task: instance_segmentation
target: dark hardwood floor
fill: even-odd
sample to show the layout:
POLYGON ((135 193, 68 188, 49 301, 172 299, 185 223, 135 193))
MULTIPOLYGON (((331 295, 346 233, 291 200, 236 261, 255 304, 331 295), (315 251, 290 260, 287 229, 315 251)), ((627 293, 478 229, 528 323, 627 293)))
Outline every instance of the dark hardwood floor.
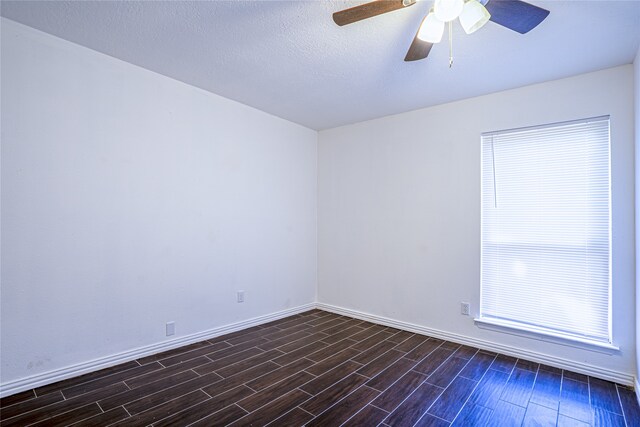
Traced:
POLYGON ((79 426, 213 426, 222 425, 245 426, 340 426, 629 426, 640 426, 640 409, 632 388, 567 371, 321 311, 313 310, 305 313, 151 356, 4 398, 0 402, 0 427, 33 425, 42 426, 70 425, 79 426))

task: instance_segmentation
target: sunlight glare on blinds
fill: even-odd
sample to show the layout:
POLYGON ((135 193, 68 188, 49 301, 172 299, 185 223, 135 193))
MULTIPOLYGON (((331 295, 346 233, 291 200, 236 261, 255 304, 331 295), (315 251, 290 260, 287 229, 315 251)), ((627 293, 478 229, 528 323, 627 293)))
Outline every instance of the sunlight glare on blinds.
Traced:
POLYGON ((482 241, 481 318, 514 322, 524 327, 542 328, 552 333, 601 342, 610 342, 610 162, 609 117, 590 119, 538 127, 482 134, 482 241))

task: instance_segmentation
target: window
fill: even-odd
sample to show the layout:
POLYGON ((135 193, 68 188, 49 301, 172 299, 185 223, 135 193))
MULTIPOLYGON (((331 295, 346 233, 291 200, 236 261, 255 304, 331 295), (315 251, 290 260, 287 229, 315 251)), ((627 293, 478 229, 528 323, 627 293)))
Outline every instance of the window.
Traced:
POLYGON ((480 321, 581 341, 611 344, 610 299, 610 152, 609 116, 543 126, 482 134, 482 257, 480 321))

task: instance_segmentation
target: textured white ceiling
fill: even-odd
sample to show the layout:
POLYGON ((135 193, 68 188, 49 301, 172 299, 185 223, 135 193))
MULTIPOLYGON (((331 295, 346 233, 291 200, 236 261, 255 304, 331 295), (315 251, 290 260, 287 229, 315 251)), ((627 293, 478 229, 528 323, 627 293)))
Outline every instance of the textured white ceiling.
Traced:
POLYGON ((529 1, 552 12, 539 27, 524 36, 491 23, 472 35, 465 35, 457 22, 454 28, 454 68, 448 69, 448 49, 446 43, 436 44, 426 60, 406 64, 403 59, 419 24, 431 5, 432 1, 420 1, 413 6, 343 27, 336 26, 330 17, 333 12, 362 3, 356 1, 1 1, 2 16, 309 127, 323 129, 544 81, 633 62, 640 40, 640 1, 529 1))

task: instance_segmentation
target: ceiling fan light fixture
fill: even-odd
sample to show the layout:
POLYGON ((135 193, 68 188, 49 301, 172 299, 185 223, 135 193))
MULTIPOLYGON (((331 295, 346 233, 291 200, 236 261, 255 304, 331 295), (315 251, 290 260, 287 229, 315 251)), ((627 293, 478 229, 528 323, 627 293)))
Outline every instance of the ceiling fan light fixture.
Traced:
POLYGON ((485 7, 477 0, 468 0, 464 5, 462 12, 459 17, 460 23, 466 33, 470 34, 478 30, 488 22, 491 16, 485 7))
POLYGON ((464 6, 464 0, 435 0, 434 7, 434 11, 436 16, 440 21, 444 22, 448 22, 453 20, 457 18, 462 13, 464 6))
POLYGON ((433 11, 430 11, 428 15, 424 19, 422 23, 418 32, 417 36, 420 40, 431 43, 437 43, 441 41, 444 30, 444 22, 438 19, 433 11))

